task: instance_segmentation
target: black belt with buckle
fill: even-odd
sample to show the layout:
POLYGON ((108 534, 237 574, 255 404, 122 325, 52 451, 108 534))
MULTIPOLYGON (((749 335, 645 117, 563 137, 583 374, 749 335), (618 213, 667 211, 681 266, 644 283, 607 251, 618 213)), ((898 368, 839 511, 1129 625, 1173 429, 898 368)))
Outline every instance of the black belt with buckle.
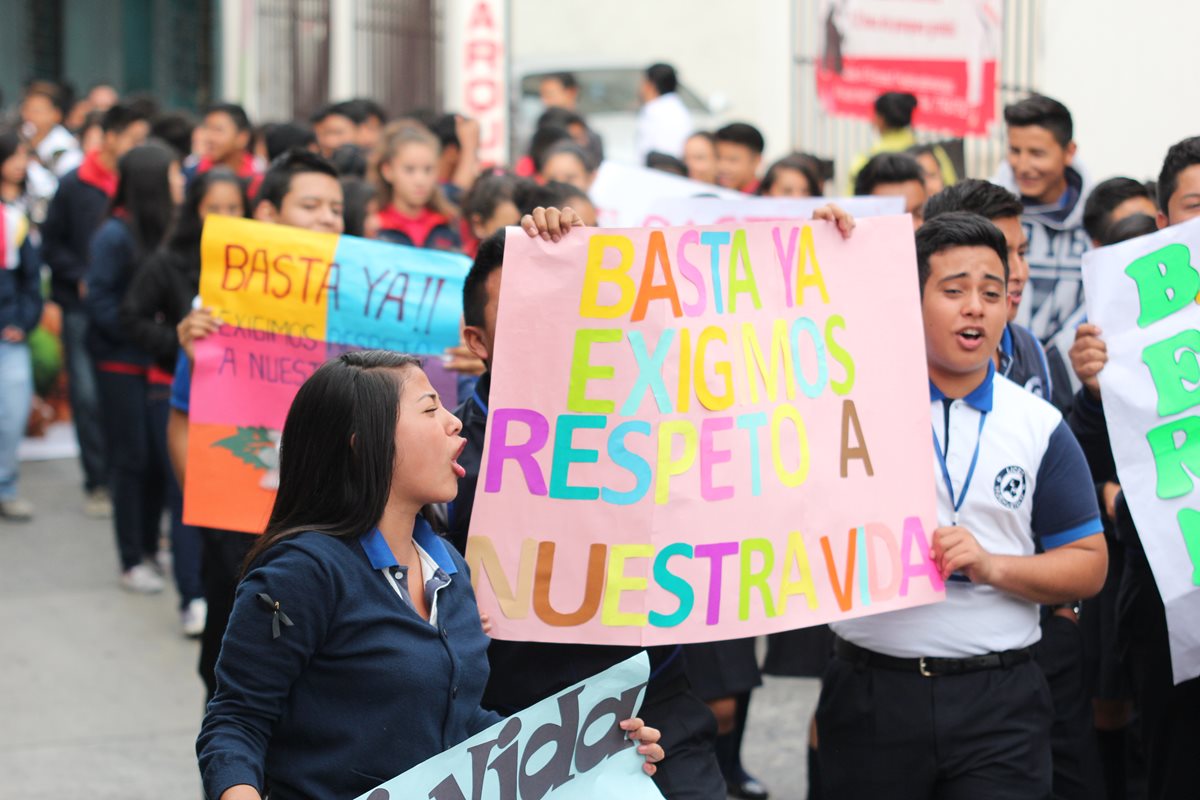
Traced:
POLYGON ((862 648, 838 637, 835 646, 837 657, 855 664, 902 672, 914 672, 926 677, 934 677, 961 674, 986 670, 1007 668, 1030 661, 1032 657, 1032 649, 1028 647, 1019 649, 960 658, 934 657, 903 658, 886 655, 862 648))

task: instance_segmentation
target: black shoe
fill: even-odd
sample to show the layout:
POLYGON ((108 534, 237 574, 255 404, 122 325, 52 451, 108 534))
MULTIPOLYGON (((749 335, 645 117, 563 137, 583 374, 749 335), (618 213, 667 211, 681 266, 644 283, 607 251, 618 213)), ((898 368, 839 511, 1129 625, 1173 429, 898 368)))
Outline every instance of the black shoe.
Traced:
POLYGON ((769 793, 766 787, 756 779, 746 774, 739 783, 727 782, 727 792, 729 796, 745 800, 767 800, 769 793))

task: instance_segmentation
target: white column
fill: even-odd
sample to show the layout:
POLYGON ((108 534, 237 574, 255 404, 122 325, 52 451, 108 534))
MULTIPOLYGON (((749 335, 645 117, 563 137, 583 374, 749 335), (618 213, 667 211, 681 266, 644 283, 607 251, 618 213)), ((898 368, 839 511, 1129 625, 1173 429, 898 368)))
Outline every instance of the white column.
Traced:
POLYGON ((330 17, 330 99, 335 101, 347 99, 360 94, 357 73, 355 42, 355 28, 359 0, 332 0, 330 17))
POLYGON ((244 106, 252 119, 256 117, 259 96, 257 80, 258 51, 257 30, 257 0, 226 0, 220 4, 221 47, 222 53, 221 100, 239 103, 244 106))

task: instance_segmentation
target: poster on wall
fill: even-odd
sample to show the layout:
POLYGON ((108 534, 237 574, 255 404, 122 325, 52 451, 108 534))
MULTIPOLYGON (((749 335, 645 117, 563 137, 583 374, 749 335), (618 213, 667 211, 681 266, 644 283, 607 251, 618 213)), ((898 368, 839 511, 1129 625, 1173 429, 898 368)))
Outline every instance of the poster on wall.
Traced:
POLYGON ((957 136, 986 134, 996 115, 998 76, 997 58, 1001 50, 1003 7, 1001 0, 820 0, 819 22, 823 27, 817 72, 817 91, 825 110, 831 114, 870 120, 874 117, 873 104, 878 95, 890 91, 909 92, 919 99, 913 122, 915 127, 947 132, 957 136))

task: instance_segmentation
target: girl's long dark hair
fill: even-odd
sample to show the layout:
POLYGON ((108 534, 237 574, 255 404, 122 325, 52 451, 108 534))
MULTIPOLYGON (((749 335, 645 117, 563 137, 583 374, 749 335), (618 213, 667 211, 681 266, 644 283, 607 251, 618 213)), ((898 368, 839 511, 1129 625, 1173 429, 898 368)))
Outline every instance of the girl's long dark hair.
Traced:
POLYGON ((240 194, 244 217, 249 208, 245 183, 231 170, 218 165, 194 177, 188 186, 183 204, 180 208, 167 243, 167 248, 175 252, 198 258, 203 223, 199 212, 200 206, 211 187, 220 183, 225 183, 235 186, 240 194))
POLYGON ((165 239, 174 216, 175 205, 170 192, 169 171, 171 164, 179 161, 175 151, 163 143, 152 141, 130 150, 118 161, 118 186, 111 204, 111 210, 125 221, 133 237, 137 256, 142 258, 156 250, 165 239))
POLYGON ((322 365, 302 385, 290 407, 281 437, 279 467, 279 488, 265 532, 246 557, 246 570, 274 545, 304 531, 316 531, 337 537, 355 537, 370 531, 381 519, 390 495, 396 454, 395 433, 405 368, 419 366, 419 359, 389 351, 375 350, 346 353, 322 365))
MULTIPOLYGON (((0 167, 5 162, 15 155, 18 150, 25 142, 17 130, 9 129, 0 129, 0 167)), ((19 187, 23 193, 25 190, 26 182, 24 179, 19 187)))

